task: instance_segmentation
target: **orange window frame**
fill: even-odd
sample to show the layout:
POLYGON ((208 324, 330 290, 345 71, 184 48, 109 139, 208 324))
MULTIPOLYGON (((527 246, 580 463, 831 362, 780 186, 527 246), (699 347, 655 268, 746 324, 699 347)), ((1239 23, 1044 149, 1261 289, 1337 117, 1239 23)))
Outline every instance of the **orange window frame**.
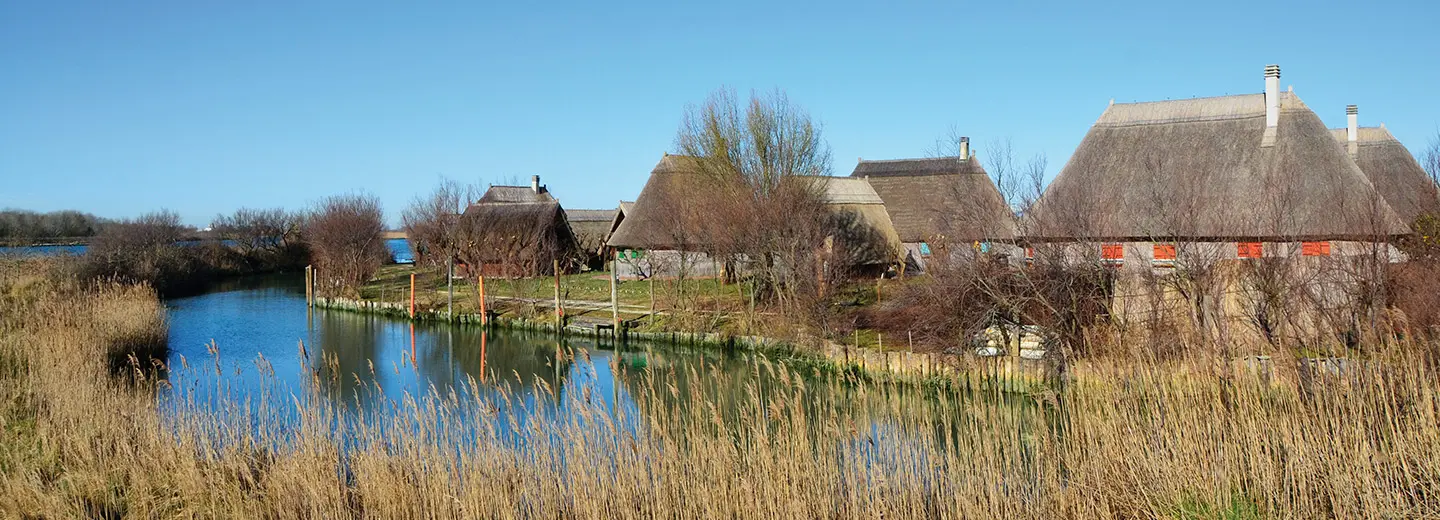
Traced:
POLYGON ((1240 258, 1263 258, 1263 244, 1259 242, 1241 242, 1237 244, 1237 256, 1240 258))
POLYGON ((1174 261, 1176 258, 1176 246, 1173 244, 1155 244, 1153 247, 1153 255, 1155 260, 1168 261, 1174 261))
POLYGON ((1102 247, 1102 259, 1108 261, 1124 261, 1124 244, 1104 244, 1102 247))
POLYGON ((1312 242, 1302 242, 1302 256, 1330 256, 1331 252, 1331 243, 1328 241, 1314 241, 1312 242))

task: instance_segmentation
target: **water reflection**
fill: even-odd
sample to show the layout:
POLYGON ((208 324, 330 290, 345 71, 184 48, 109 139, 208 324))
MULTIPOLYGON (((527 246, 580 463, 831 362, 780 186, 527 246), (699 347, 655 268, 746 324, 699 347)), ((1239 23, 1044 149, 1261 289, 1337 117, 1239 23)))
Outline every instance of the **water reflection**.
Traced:
POLYGON ((870 454, 872 464, 888 464, 897 449, 937 443, 952 449, 976 442, 962 433, 980 422, 1015 424, 1015 433, 1044 427, 1044 419, 1023 406, 986 405, 937 390, 874 385, 858 387, 818 375, 783 371, 762 356, 633 341, 620 348, 606 340, 512 331, 486 331, 473 327, 413 323, 364 314, 306 309, 301 277, 273 276, 236 280, 203 295, 169 301, 172 390, 162 396, 162 407, 178 412, 220 403, 280 432, 293 427, 302 403, 315 400, 337 404, 346 426, 384 423, 409 401, 426 395, 459 396, 456 400, 480 403, 467 425, 490 420, 482 430, 523 439, 530 421, 562 421, 598 408, 625 420, 624 428, 632 433, 648 423, 694 423, 713 432, 736 427, 769 433, 798 416, 813 436, 841 432, 854 438, 850 451, 887 448, 870 454), (938 417, 918 427, 893 418, 938 417))

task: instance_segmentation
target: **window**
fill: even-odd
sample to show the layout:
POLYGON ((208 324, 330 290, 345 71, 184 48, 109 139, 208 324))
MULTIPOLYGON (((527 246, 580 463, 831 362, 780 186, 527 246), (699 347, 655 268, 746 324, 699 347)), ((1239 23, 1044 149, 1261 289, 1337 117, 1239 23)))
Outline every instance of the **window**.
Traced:
POLYGON ((1242 242, 1237 244, 1237 254, 1239 258, 1261 258, 1263 255, 1263 250, 1262 243, 1258 242, 1242 242))
POLYGON ((931 255, 931 249, 928 243, 923 242, 919 244, 919 251, 922 257, 927 257, 931 255))
POLYGON ((1026 265, 1032 265, 1034 261, 1035 255, 1035 251, 1033 247, 1025 247, 1024 252, 1026 265))
POLYGON ((1102 264, 1113 266, 1118 266, 1123 265, 1124 259, 1124 248, 1123 244, 1104 244, 1102 247, 1102 264))
POLYGON ((1330 241, 1316 241, 1314 242, 1302 242, 1302 256, 1330 256, 1331 252, 1330 241))
POLYGON ((1173 244, 1155 244, 1153 247, 1153 257, 1152 264, 1156 267, 1174 267, 1176 258, 1176 246, 1173 244))

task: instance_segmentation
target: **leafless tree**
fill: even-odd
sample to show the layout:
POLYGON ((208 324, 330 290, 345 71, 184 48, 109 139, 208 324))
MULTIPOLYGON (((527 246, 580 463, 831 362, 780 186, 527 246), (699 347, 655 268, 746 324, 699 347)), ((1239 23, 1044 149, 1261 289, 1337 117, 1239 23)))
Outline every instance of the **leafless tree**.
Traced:
POLYGON ((402 227, 405 231, 417 264, 443 268, 449 261, 449 255, 457 253, 461 236, 460 216, 468 205, 478 197, 476 188, 450 179, 443 179, 429 196, 417 196, 402 213, 402 227))
POLYGON ((321 290, 330 293, 355 293, 361 284, 369 280, 391 256, 384 242, 384 229, 383 212, 378 198, 372 195, 349 194, 329 197, 317 203, 307 216, 303 232, 306 241, 310 244, 321 282, 321 290))
POLYGON ((1421 164, 1431 179, 1435 184, 1440 185, 1440 129, 1436 133, 1431 139, 1421 156, 1421 164))
POLYGON ((675 141, 680 154, 693 158, 693 170, 704 178, 710 194, 706 215, 711 221, 702 240, 715 256, 742 263, 755 283, 751 293, 776 297, 783 307, 791 306, 801 295, 798 279, 810 277, 822 245, 813 231, 825 217, 819 183, 795 180, 807 176, 828 176, 832 155, 817 126, 806 111, 791 102, 783 92, 752 95, 743 107, 733 91, 721 89, 710 96, 704 104, 689 109, 675 141))
POLYGON ((212 220, 211 227, 218 238, 231 242, 243 254, 249 256, 265 253, 272 253, 286 250, 299 240, 301 217, 281 208, 265 209, 242 208, 229 215, 218 215, 212 220))

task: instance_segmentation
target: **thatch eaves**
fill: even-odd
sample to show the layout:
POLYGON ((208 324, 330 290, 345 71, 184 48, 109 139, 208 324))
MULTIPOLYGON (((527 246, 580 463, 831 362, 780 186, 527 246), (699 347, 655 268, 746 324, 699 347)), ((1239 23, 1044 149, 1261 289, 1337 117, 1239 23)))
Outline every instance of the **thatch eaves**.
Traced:
MULTIPOLYGON (((1384 127, 1359 127, 1357 135, 1355 161, 1389 206, 1408 224, 1412 224, 1423 214, 1440 214, 1440 191, 1406 147, 1384 127)), ((1332 135, 1348 150, 1348 137, 1347 128, 1331 129, 1332 135)))
POLYGON ((694 172, 695 168, 685 163, 695 158, 667 154, 655 167, 630 210, 624 212, 624 217, 607 241, 607 246, 624 249, 671 250, 698 250, 705 231, 703 217, 693 210, 692 197, 704 197, 710 192, 706 188, 707 179, 694 172))
POLYGON ((1251 239, 1270 241, 1371 237, 1404 234, 1406 227, 1319 119, 1294 93, 1281 93, 1278 125, 1271 145, 1265 146, 1266 119, 1264 94, 1110 105, 1030 212, 1026 239, 1039 241, 1062 240, 1190 239, 1195 240, 1251 239))
POLYGON ((964 159, 953 157, 872 161, 861 160, 850 177, 868 179, 869 184, 882 200, 901 241, 908 243, 951 240, 961 242, 996 240, 1009 241, 1015 238, 1014 216, 993 182, 977 159, 972 156, 964 159))

